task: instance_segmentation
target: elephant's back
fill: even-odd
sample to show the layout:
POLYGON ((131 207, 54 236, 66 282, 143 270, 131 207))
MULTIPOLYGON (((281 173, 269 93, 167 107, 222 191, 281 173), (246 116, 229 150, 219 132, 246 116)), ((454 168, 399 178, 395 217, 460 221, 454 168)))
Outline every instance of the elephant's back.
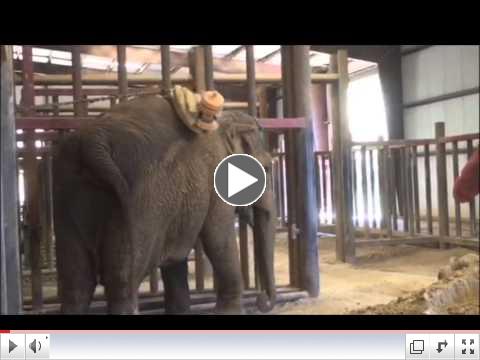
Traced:
POLYGON ((107 113, 103 116, 106 122, 114 122, 113 126, 117 126, 119 123, 123 123, 125 130, 140 131, 165 142, 190 135, 190 133, 177 116, 170 102, 161 96, 151 95, 153 96, 140 97, 127 102, 116 105, 107 113))

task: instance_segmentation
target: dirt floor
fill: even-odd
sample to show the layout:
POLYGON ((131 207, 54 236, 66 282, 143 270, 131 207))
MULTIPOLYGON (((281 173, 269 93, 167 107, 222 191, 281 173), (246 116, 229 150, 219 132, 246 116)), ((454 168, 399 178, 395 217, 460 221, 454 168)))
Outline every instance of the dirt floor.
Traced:
MULTIPOLYGON (((471 254, 476 252, 462 248, 453 248, 445 250, 413 246, 381 246, 361 248, 357 249, 357 260, 354 265, 337 263, 335 259, 335 244, 333 239, 320 239, 320 297, 316 299, 307 299, 281 306, 274 311, 277 314, 370 314, 417 314, 422 313, 427 309, 423 297, 426 288, 436 283, 439 269, 449 264, 451 258, 471 254)), ((449 313, 479 313, 478 288, 475 296, 464 303, 458 303, 449 309, 449 313)), ((286 268, 286 245, 280 246, 277 252, 276 271, 287 280, 286 272, 281 270, 286 268)), ((478 283, 478 266, 475 276, 478 283)), ((287 241, 280 238, 279 243, 287 241)))
MULTIPOLYGON (((443 313, 479 313, 478 296, 478 253, 464 248, 452 248, 444 250, 433 248, 403 245, 399 246, 382 246, 362 247, 357 249, 357 258, 355 264, 338 263, 335 259, 335 241, 330 238, 319 238, 320 250, 319 256, 320 276, 320 297, 316 299, 305 299, 277 306, 272 314, 420 314, 425 312, 428 307, 425 297, 438 283, 439 270, 449 265, 453 259, 469 254, 476 256, 477 268, 473 270, 473 280, 476 285, 476 293, 472 296, 471 291, 466 297, 455 299, 453 305, 449 304, 443 309, 443 313)), ((287 233, 278 233, 276 241, 275 266, 276 280, 277 285, 287 285, 289 281, 287 233)), ((44 296, 52 296, 57 292, 54 283, 50 282, 44 289, 44 296)), ((206 280, 206 287, 213 287, 210 275, 206 280)), ((143 291, 148 291, 149 286, 147 280, 141 287, 143 291)), ((25 283, 24 290, 27 297, 30 290, 30 285, 25 283)), ((194 278, 193 273, 190 278, 190 287, 194 288, 194 278)), ((441 280, 445 283, 451 284, 452 277, 441 280)), ((96 292, 100 294, 104 290, 99 287, 96 292)), ((251 278, 253 278, 253 265, 251 267, 251 278)), ((250 255, 254 251, 250 245, 250 255)))

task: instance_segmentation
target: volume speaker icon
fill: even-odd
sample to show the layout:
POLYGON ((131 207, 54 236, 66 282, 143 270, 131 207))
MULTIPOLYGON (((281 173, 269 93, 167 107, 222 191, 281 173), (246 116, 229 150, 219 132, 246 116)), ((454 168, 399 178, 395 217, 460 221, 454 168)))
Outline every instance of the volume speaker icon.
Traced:
POLYGON ((41 350, 41 342, 34 339, 29 345, 29 348, 34 352, 32 353, 36 353, 41 350))

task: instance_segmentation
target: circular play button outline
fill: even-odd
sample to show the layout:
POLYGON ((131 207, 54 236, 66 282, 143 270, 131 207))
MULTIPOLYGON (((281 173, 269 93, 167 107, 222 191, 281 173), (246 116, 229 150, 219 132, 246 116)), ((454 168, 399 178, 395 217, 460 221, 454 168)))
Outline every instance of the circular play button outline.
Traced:
MULTIPOLYGON (((219 162, 216 167, 214 173, 214 187, 215 191, 222 201, 223 201, 229 205, 236 207, 237 206, 248 206, 254 203, 262 196, 266 189, 267 177, 266 172, 262 164, 254 157, 248 154, 233 154, 226 157, 219 162), (262 178, 253 177, 259 181, 253 182, 249 185, 231 195, 230 197, 222 195, 220 190, 217 187, 217 176, 219 168, 226 163, 227 169, 227 177, 229 177, 230 165, 249 176, 253 176, 249 172, 242 169, 240 167, 230 163, 232 157, 240 158, 242 157, 246 157, 255 161, 256 165, 261 169, 262 173, 262 178), (254 199, 244 203, 234 203, 228 200, 230 199, 238 194, 242 193, 244 190, 248 189, 256 183, 262 181, 263 179, 263 184, 259 193, 254 199)), ((227 193, 229 187, 227 184, 227 193)), ((228 184, 229 179, 227 179, 228 184)))

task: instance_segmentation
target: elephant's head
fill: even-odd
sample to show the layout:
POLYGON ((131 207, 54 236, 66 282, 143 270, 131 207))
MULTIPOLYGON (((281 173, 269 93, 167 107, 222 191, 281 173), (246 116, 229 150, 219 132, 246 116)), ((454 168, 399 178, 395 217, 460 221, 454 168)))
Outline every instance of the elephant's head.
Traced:
MULTIPOLYGON (((258 260, 262 292, 257 300, 257 304, 260 310, 264 312, 271 310, 275 303, 276 296, 274 276, 274 245, 276 225, 275 223, 276 219, 275 210, 271 185, 268 184, 263 196, 253 204, 253 226, 255 242, 255 255, 258 260)), ((238 112, 225 112, 220 121, 220 135, 224 138, 227 149, 230 154, 241 153, 246 153, 256 158, 264 167, 267 173, 267 182, 270 177, 268 174, 271 169, 272 158, 269 153, 265 150, 261 136, 261 129, 256 119, 244 113, 238 112)))
POLYGON ((271 166, 272 158, 268 152, 264 148, 261 136, 261 129, 255 118, 244 113, 235 111, 229 111, 224 113, 220 120, 220 129, 219 127, 220 134, 225 141, 229 154, 239 154, 243 153, 248 154, 254 157, 268 170, 271 166))

